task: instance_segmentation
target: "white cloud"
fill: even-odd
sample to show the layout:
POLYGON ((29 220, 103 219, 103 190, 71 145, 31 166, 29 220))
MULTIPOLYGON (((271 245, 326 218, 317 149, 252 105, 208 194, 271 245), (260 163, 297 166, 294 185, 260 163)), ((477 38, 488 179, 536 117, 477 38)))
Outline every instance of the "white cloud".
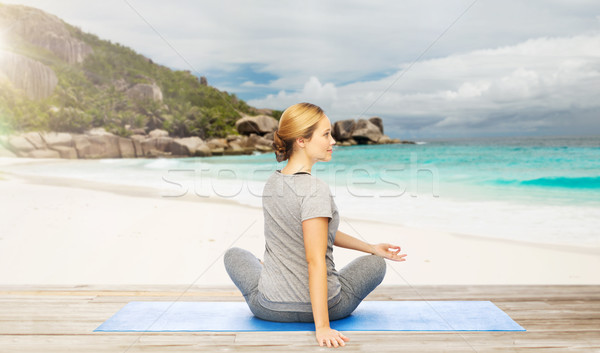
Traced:
POLYGON ((316 100, 322 96, 308 92, 336 92, 327 96, 327 107, 333 120, 355 118, 380 97, 365 116, 377 115, 399 127, 396 131, 429 129, 442 131, 449 127, 469 129, 475 128, 493 130, 532 131, 538 129, 565 128, 559 121, 545 121, 549 113, 583 110, 595 110, 600 112, 600 103, 597 98, 600 93, 600 34, 560 38, 541 38, 502 48, 480 50, 417 63, 404 73, 409 64, 403 64, 400 71, 381 80, 348 84, 335 87, 332 83, 326 90, 318 85, 318 80, 311 78, 298 93, 286 92, 251 101, 253 105, 284 108, 305 98, 316 100))
MULTIPOLYGON (((435 0, 366 2, 362 1, 312 1, 294 2, 233 0, 224 2, 210 1, 107 0, 100 2, 84 2, 73 0, 3 0, 10 3, 21 3, 41 8, 104 38, 129 46, 162 64, 181 69, 190 69, 190 64, 201 73, 211 70, 228 70, 240 64, 261 63, 267 72, 283 79, 272 82, 273 89, 299 89, 311 75, 325 82, 340 84, 362 79, 373 74, 393 70, 399 63, 412 61, 471 4, 472 0, 451 0, 440 2, 435 0), (155 31, 168 40, 177 52, 164 42, 155 31)), ((570 35, 600 28, 596 19, 600 6, 593 1, 585 2, 533 0, 527 2, 509 0, 501 2, 478 2, 429 50, 425 58, 446 57, 453 53, 467 52, 482 48, 514 44, 532 37, 570 35)))
POLYGON ((410 131, 417 133, 436 131, 443 134, 451 126, 468 131, 499 129, 516 131, 542 129, 548 131, 564 122, 566 116, 577 124, 598 127, 591 119, 598 114, 598 44, 600 2, 587 0, 478 1, 427 52, 421 61, 407 71, 408 65, 426 49, 471 4, 473 0, 423 1, 310 1, 294 2, 233 0, 224 2, 181 0, 168 1, 112 0, 91 3, 73 0, 3 0, 9 3, 21 3, 43 9, 100 37, 124 44, 162 64, 179 69, 194 70, 203 75, 207 72, 232 73, 226 87, 218 87, 231 92, 265 91, 278 92, 249 102, 260 107, 283 108, 298 101, 308 100, 323 105, 333 120, 358 116, 377 99, 372 108, 364 115, 381 115, 398 134, 410 131), (259 85, 243 77, 236 85, 235 74, 238 68, 250 64, 276 79, 259 85), (396 83, 381 97, 382 92, 397 78, 396 83), (155 31, 168 40, 174 50, 157 35, 155 31))
POLYGON ((269 94, 265 99, 248 101, 255 106, 260 107, 286 107, 299 102, 310 102, 314 104, 320 105, 323 109, 328 110, 337 99, 337 88, 331 83, 322 84, 317 77, 310 77, 301 91, 289 93, 283 90, 280 91, 276 94, 269 94))

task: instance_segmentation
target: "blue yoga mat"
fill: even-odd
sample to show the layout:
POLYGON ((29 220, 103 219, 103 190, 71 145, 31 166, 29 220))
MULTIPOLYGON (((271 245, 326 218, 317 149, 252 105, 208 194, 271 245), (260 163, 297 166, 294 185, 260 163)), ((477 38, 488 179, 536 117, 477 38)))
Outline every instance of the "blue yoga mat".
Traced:
MULTIPOLYGON (((342 331, 526 331, 490 301, 366 301, 361 303, 352 315, 344 319, 331 322, 332 328, 342 331)), ((262 320, 253 316, 245 302, 130 302, 95 330, 101 332, 150 332, 199 331, 225 332, 246 331, 314 331, 314 323, 281 323, 262 320)))

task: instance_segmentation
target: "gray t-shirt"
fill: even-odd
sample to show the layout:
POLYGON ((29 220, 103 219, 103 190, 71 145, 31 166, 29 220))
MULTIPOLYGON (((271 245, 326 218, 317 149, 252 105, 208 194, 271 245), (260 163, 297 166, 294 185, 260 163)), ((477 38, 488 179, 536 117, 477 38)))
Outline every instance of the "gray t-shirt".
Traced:
POLYGON ((270 176, 265 185, 262 198, 264 217, 265 247, 264 264, 258 286, 260 303, 267 309, 281 311, 312 312, 308 281, 308 269, 305 252, 302 227, 302 221, 317 217, 329 217, 326 257, 328 292, 328 305, 333 307, 340 299, 340 285, 332 254, 335 237, 339 223, 339 217, 337 208, 328 186, 325 182, 309 174, 286 175, 277 170, 270 176))

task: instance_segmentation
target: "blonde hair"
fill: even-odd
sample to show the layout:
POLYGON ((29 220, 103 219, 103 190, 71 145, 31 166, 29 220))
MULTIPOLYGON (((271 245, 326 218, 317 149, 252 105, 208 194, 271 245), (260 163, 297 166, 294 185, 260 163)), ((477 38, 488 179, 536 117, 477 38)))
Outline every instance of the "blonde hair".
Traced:
POLYGON ((278 128, 274 134, 274 138, 273 147, 275 151, 277 162, 288 160, 293 152, 293 146, 296 139, 300 137, 310 139, 316 129, 318 123, 325 115, 323 110, 319 107, 310 103, 298 103, 287 108, 281 116, 278 128))

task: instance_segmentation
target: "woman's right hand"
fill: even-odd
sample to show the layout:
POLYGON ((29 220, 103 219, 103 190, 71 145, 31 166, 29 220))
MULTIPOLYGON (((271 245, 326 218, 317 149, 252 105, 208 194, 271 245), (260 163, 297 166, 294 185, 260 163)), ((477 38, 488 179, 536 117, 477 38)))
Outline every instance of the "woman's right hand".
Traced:
POLYGON ((370 245, 372 249, 372 253, 381 257, 394 261, 406 261, 405 257, 408 255, 404 254, 400 254, 401 248, 400 246, 390 244, 386 243, 379 244, 374 244, 370 245))
POLYGON ((329 327, 325 327, 321 328, 316 328, 316 337, 317 341, 321 347, 325 345, 330 348, 333 347, 345 346, 345 342, 349 341, 350 339, 342 334, 342 333, 329 327))

